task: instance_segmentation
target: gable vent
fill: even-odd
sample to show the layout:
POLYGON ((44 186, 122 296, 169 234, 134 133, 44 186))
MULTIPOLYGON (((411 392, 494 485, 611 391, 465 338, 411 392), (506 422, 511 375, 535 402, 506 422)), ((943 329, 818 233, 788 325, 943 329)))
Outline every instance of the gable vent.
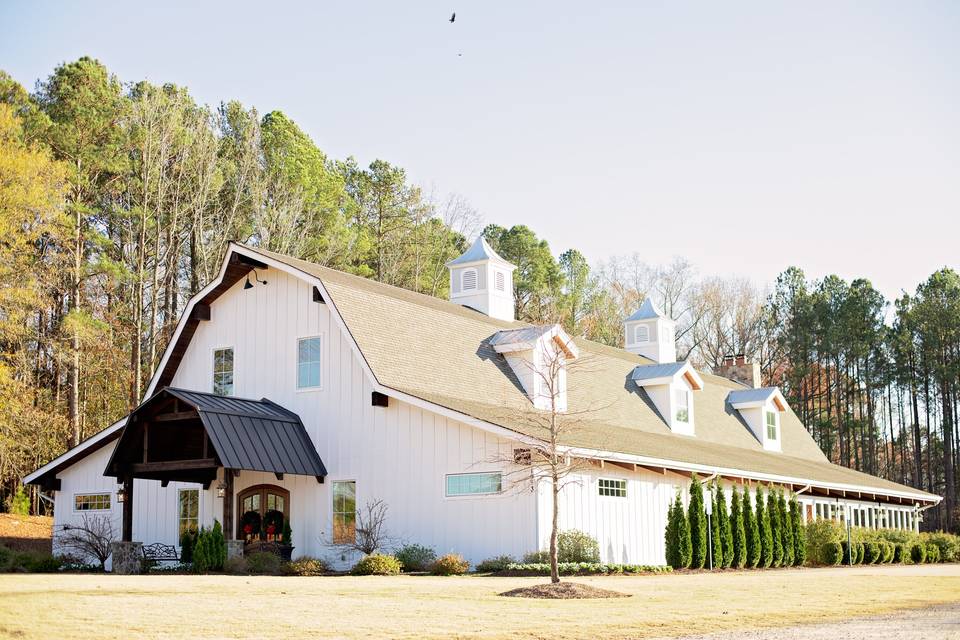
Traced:
POLYGON ((472 290, 477 288, 477 274, 476 270, 469 269, 471 270, 465 270, 462 275, 462 288, 465 290, 472 290))
POLYGON ((495 286, 498 291, 505 291, 505 276, 503 272, 497 271, 495 274, 495 286))

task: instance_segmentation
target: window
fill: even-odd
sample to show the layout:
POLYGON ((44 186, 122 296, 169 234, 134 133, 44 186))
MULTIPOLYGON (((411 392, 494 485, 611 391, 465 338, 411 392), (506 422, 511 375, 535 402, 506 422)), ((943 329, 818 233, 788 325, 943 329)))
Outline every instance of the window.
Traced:
POLYGON ((649 328, 646 326, 637 326, 635 329, 635 342, 640 343, 649 341, 649 328))
POLYGON ((354 542, 356 538, 356 481, 333 482, 333 544, 349 544, 354 542))
POLYGON ((446 476, 446 493, 447 497, 493 494, 500 493, 502 486, 502 475, 499 471, 494 473, 452 474, 446 476))
POLYGON ((233 348, 223 348, 214 350, 213 383, 213 393, 222 396, 232 396, 234 391, 234 357, 233 348))
POLYGON ((598 482, 599 496, 605 496, 623 498, 627 497, 627 480, 611 479, 604 479, 600 478, 598 482))
POLYGON ((505 274, 499 271, 495 271, 495 286, 496 290, 501 291, 505 291, 505 274))
POLYGON ((778 440, 777 417, 775 411, 766 411, 766 423, 767 439, 772 440, 778 440))
POLYGON ((178 515, 178 540, 182 538, 183 534, 188 531, 199 531, 199 490, 195 489, 181 489, 178 493, 179 506, 178 515))
POLYGON ((297 389, 319 388, 321 384, 321 337, 316 337, 298 339, 297 372, 297 389))
POLYGON ((462 272, 462 290, 472 290, 477 289, 478 283, 478 278, 476 269, 467 269, 462 272))
POLYGON ((75 503, 74 507, 75 511, 109 510, 111 507, 111 493, 98 493, 96 494, 75 494, 75 503))
POLYGON ((675 403, 675 420, 678 422, 689 423, 689 392, 684 389, 678 389, 674 391, 675 403))

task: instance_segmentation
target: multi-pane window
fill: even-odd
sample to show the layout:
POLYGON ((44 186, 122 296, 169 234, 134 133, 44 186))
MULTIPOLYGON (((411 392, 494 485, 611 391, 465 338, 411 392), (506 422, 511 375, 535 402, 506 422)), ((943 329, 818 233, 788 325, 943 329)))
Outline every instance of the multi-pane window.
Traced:
POLYGON ((777 414, 773 411, 765 411, 766 419, 766 423, 767 439, 772 440, 777 440, 778 436, 777 421, 777 414))
POLYGON ((356 538, 356 481, 341 481, 333 483, 333 544, 352 544, 356 538))
POLYGON ((478 283, 478 275, 476 269, 467 269, 462 272, 462 290, 472 290, 477 289, 478 283))
POLYGON ((213 379, 213 393, 222 396, 232 396, 234 392, 234 355, 233 348, 223 348, 214 350, 213 379))
POLYGON ((188 531, 199 531, 199 490, 195 489, 181 489, 178 493, 179 508, 178 513, 178 538, 182 539, 183 534, 188 531))
POLYGON ((317 388, 321 387, 321 337, 316 337, 298 339, 297 374, 297 389, 317 388))
POLYGON ((598 490, 600 496, 619 497, 623 498, 627 497, 627 481, 620 479, 601 479, 598 480, 598 490))
POLYGON ((74 508, 77 511, 108 510, 111 508, 111 493, 98 493, 96 494, 76 494, 74 508))
POLYGON ((689 392, 684 389, 678 389, 674 391, 675 405, 675 418, 677 422, 689 423, 689 392))
POLYGON ((489 473, 451 474, 446 476, 446 496, 462 496, 492 494, 500 493, 502 486, 502 476, 501 472, 489 473))

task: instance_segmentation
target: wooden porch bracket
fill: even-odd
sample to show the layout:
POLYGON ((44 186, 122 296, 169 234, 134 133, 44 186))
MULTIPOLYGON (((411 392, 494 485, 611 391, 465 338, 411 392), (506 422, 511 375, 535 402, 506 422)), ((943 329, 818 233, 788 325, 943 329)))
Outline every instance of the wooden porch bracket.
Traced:
POLYGON ((275 476, 278 481, 282 481, 284 477, 284 474, 280 472, 276 472, 275 475, 275 476))
POLYGON ((316 303, 325 304, 326 303, 321 293, 315 285, 312 289, 312 301, 316 303))
POLYGON ((386 395, 377 391, 373 391, 371 395, 371 402, 372 406, 381 407, 389 407, 389 397, 386 395))

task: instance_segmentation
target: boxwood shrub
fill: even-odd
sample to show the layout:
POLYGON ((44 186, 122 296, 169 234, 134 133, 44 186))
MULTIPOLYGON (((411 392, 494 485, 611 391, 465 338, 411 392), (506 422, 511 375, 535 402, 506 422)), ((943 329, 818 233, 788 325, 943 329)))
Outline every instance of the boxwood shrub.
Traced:
POLYGON ((431 573, 442 576, 461 575, 467 572, 469 568, 469 563, 458 554, 447 554, 437 559, 433 564, 431 568, 431 573))
POLYGON ((479 573, 493 573, 506 570, 509 565, 516 564, 516 560, 511 556, 507 555, 497 556, 498 557, 489 558, 479 563, 475 567, 475 571, 479 573))
POLYGON ((834 541, 830 541, 822 544, 818 552, 818 556, 822 564, 834 566, 838 565, 843 561, 845 554, 845 546, 841 546, 841 543, 834 541))
POLYGON ((407 544, 396 551, 394 555, 401 563, 403 571, 414 572, 424 571, 428 570, 436 558, 436 552, 431 548, 416 544, 407 544))
POLYGON ((925 546, 926 556, 926 563, 936 563, 940 562, 940 550, 938 546, 932 543, 928 542, 925 546))
POLYGON ((910 548, 910 558, 913 563, 918 564, 925 563, 927 554, 926 547, 922 542, 914 542, 910 548))
POLYGON ((374 553, 363 558, 350 570, 353 575, 396 575, 400 573, 402 567, 400 561, 394 556, 374 553))
MULTIPOLYGON (((672 572, 672 567, 664 565, 641 565, 606 563, 558 563, 558 570, 561 575, 608 575, 654 573, 672 572)), ((550 565, 546 563, 515 563, 509 565, 503 570, 499 572, 500 575, 521 576, 545 576, 550 574, 550 565)))

